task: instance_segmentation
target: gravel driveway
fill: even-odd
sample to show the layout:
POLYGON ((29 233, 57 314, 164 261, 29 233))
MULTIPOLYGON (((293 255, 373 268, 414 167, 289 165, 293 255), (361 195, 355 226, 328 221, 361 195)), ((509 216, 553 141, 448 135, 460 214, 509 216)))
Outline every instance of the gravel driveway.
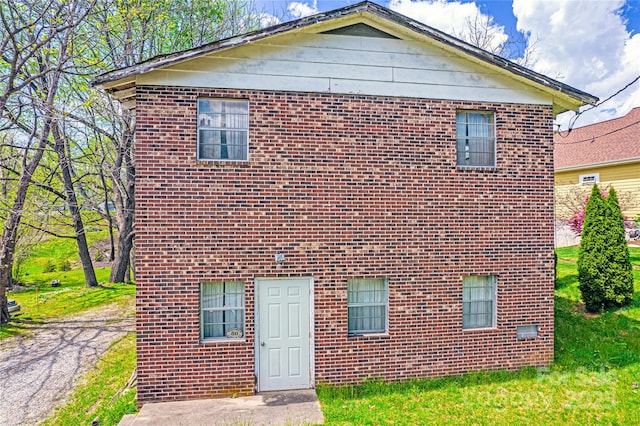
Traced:
POLYGON ((29 336, 18 336, 0 341, 0 425, 25 425, 36 424, 50 416, 53 412, 54 408, 63 403, 73 389, 77 379, 90 370, 99 358, 109 347, 112 342, 134 330, 133 306, 119 307, 113 304, 75 316, 56 319, 32 329, 29 336))

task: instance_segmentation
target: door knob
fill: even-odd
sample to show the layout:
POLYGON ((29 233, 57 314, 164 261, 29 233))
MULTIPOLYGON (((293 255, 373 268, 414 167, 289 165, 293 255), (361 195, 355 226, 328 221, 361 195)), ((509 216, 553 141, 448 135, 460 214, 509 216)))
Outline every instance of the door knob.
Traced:
POLYGON ((261 342, 261 344, 260 345, 264 347, 265 346, 265 342, 261 342))

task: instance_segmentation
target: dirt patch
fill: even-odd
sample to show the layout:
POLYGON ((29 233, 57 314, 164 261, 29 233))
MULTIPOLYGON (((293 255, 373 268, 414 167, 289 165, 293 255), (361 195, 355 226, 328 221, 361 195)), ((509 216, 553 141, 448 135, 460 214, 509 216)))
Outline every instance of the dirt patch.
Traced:
POLYGON ((586 309, 585 304, 582 302, 576 302, 574 306, 574 313, 582 315, 586 318, 598 318, 602 316, 600 313, 595 313, 587 312, 586 309))
POLYGON ((91 246, 89 250, 94 264, 94 268, 100 268, 109 267, 111 263, 109 259, 111 248, 109 237, 96 242, 91 246), (96 253, 100 253, 99 255, 96 253))

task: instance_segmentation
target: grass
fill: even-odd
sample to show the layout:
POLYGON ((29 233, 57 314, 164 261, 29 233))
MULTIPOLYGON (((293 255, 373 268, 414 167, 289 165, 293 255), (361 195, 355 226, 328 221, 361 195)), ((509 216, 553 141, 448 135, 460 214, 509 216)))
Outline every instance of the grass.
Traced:
MULTIPOLYGON (((79 268, 78 251, 75 239, 65 238, 52 238, 35 245, 32 249, 28 258, 21 264, 18 278, 25 283, 31 283, 34 277, 39 277, 41 275, 51 276, 43 273, 46 263, 51 261, 58 271, 60 263, 66 260, 70 262, 73 269, 79 268)), ((87 232, 85 236, 90 247, 98 241, 108 237, 108 231, 101 231, 97 232, 87 232)), ((49 273, 54 275, 57 273, 49 273)))
MULTIPOLYGON (((62 286, 54 288, 38 286, 25 290, 9 293, 8 297, 17 301, 21 306, 21 311, 12 315, 10 324, 0 325, 0 340, 14 335, 27 333, 31 325, 45 322, 50 318, 63 315, 71 315, 92 309, 106 304, 115 303, 123 304, 135 295, 135 285, 120 283, 112 284, 103 283, 99 287, 89 288, 84 287, 82 276, 82 271, 68 271, 65 276, 70 277, 75 277, 73 281, 63 282, 62 286)), ((96 274, 106 280, 110 271, 106 269, 96 270, 96 274)))
POLYGON ((40 424, 45 426, 60 425, 88 425, 97 419, 100 426, 117 425, 124 415, 136 411, 135 389, 129 389, 117 396, 118 391, 123 388, 135 367, 136 360, 135 351, 135 333, 129 333, 126 337, 116 342, 112 346, 99 360, 95 369, 83 377, 65 405, 57 409, 54 415, 40 424))
MULTIPOLYGON (((21 265, 19 278, 25 288, 7 295, 21 304, 21 311, 13 315, 10 324, 0 326, 0 340, 18 334, 27 334, 33 329, 32 325, 45 322, 52 317, 71 315, 116 302, 121 306, 130 304, 135 294, 135 286, 131 284, 108 284, 109 268, 101 268, 95 270, 100 287, 87 288, 82 270, 77 258, 77 248, 74 239, 52 239, 35 246, 29 258, 21 265), (43 272, 46 264, 60 265, 64 261, 68 261, 73 269, 67 271, 43 272), (60 280, 60 287, 50 287, 53 279, 60 280)), ((90 424, 94 419, 98 419, 100 425, 117 425, 124 414, 136 412, 135 388, 113 397, 124 386, 134 370, 136 361, 135 342, 135 333, 130 333, 125 337, 114 343, 99 360, 95 368, 81 379, 77 387, 64 406, 58 408, 53 416, 42 423, 46 425, 90 424)), ((107 236, 105 231, 86 234, 90 245, 107 236)))
MULTIPOLYGON (((16 300, 21 306, 21 311, 12 315, 12 319, 9 324, 0 325, 0 340, 14 335, 27 333, 31 324, 44 322, 51 317, 75 314, 110 303, 123 303, 135 295, 135 286, 128 284, 108 284, 109 268, 101 268, 95 269, 96 276, 101 285, 94 288, 87 288, 83 272, 77 260, 77 249, 75 240, 67 239, 52 239, 35 246, 31 256, 21 265, 21 274, 19 278, 25 289, 8 293, 8 298, 16 300), (45 264, 49 262, 58 265, 65 260, 70 261, 73 269, 68 271, 42 272, 45 264), (61 285, 57 287, 51 287, 51 280, 59 280, 61 285)), ((106 236, 106 232, 93 232, 86 234, 91 245, 106 236)))
MULTIPOLYGON (((317 390, 327 424, 344 425, 357 424, 368 425, 459 424, 463 423, 489 425, 562 424, 640 424, 640 390, 633 387, 640 379, 640 292, 636 291, 632 305, 626 308, 598 315, 586 315, 581 311, 576 268, 577 248, 558 249, 557 288, 555 302, 555 365, 547 370, 525 368, 514 372, 498 371, 469 374, 461 376, 390 384, 372 381, 356 386, 335 387, 319 385, 317 390)), ((97 417, 100 425, 117 424, 124 414, 135 412, 135 391, 130 391, 112 400, 113 396, 127 381, 135 365, 135 337, 131 334, 117 343, 103 356, 96 369, 86 376, 68 401, 45 425, 88 424, 97 417)), ((51 276, 32 276, 32 283, 41 290, 36 300, 34 290, 11 294, 25 306, 25 313, 39 321, 58 311, 53 306, 64 300, 75 311, 123 297, 132 297, 135 288, 122 284, 95 289, 81 288, 81 279, 71 274, 61 289, 51 289, 46 286, 51 276), (39 308, 47 313, 37 314, 39 308)), ((640 247, 631 250, 632 263, 640 267, 640 247)), ((640 283, 640 268, 633 270, 636 284, 640 283)))
MULTIPOLYGON (((335 387, 319 385, 318 392, 326 423, 339 425, 358 424, 367 425, 390 424, 403 425, 422 424, 480 424, 485 425, 566 424, 570 425, 599 424, 640 424, 640 389, 634 389, 634 383, 640 382, 640 292, 636 291, 632 306, 599 315, 585 315, 580 308, 576 264, 578 248, 570 247, 558 249, 557 288, 555 302, 555 363, 546 371, 528 368, 513 372, 500 371, 469 374, 463 376, 389 384, 374 381, 358 386, 335 387)), ((635 266, 640 266, 640 248, 631 248, 631 258, 635 266)), ((637 289, 640 284, 640 269, 633 269, 637 289)))

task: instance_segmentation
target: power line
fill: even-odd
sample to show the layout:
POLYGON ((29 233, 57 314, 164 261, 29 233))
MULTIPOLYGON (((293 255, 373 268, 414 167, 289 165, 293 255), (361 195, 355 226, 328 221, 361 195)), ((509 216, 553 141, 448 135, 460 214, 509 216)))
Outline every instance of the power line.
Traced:
POLYGON ((567 132, 563 136, 562 132, 558 131, 558 135, 563 138, 567 138, 573 129, 578 118, 584 113, 592 110, 599 107, 621 93, 640 80, 640 75, 634 78, 634 79, 619 90, 605 99, 581 111, 576 112, 576 113, 569 121, 567 132))
POLYGON ((597 139, 602 137, 607 136, 626 129, 634 126, 640 124, 640 120, 634 122, 622 127, 608 132, 597 136, 593 136, 588 138, 576 141, 568 142, 559 142, 553 143, 556 145, 570 145, 582 143, 587 142, 593 142, 597 139))

